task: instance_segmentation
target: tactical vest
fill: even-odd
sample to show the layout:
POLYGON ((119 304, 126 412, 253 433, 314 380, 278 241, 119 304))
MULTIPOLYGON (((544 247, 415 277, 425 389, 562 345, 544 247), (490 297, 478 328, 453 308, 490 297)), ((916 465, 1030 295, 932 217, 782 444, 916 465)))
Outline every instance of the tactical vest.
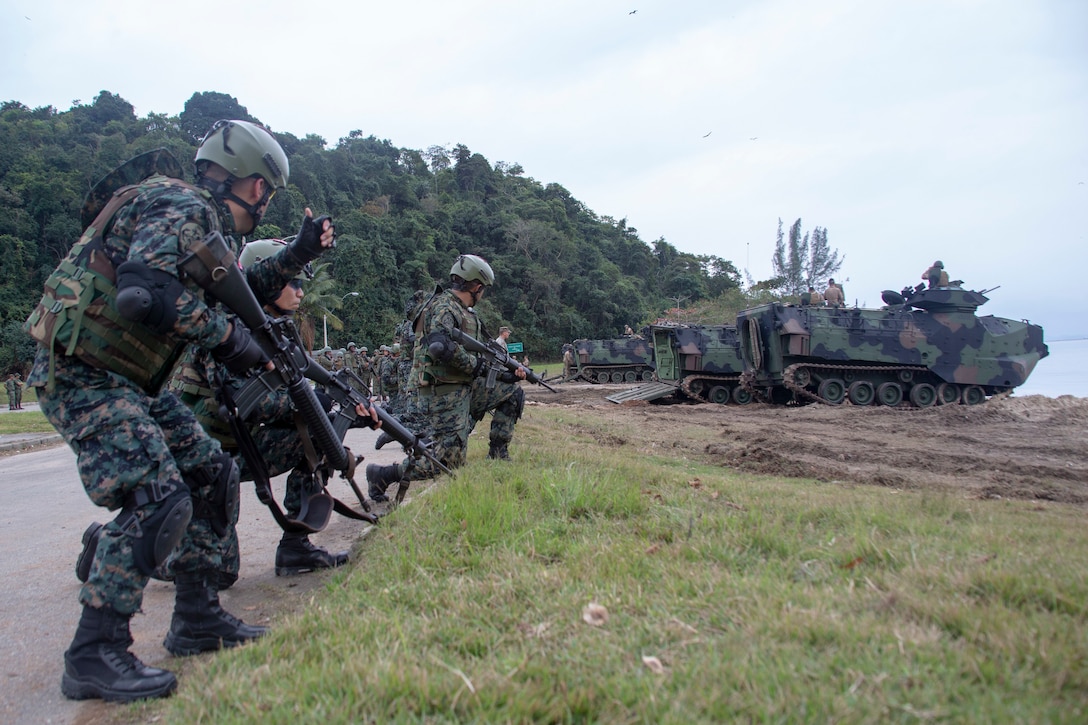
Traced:
MULTIPOLYGON (((210 194, 179 179, 158 175, 118 190, 85 230, 80 239, 46 281, 43 297, 22 328, 50 352, 49 391, 54 387, 55 358, 58 353, 75 357, 95 368, 114 372, 131 380, 151 395, 158 394, 187 343, 170 336, 157 334, 144 325, 125 319, 116 310, 116 269, 104 246, 104 237, 118 210, 142 193, 168 187, 188 189, 203 196, 212 204, 210 194)), ((218 215, 213 213, 210 217, 218 230, 218 215)))

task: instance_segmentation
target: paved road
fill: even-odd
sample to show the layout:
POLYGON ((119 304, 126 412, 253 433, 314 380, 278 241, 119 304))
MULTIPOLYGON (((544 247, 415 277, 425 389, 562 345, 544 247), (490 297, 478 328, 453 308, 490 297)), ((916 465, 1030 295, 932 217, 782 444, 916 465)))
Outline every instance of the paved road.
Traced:
MULTIPOLYGON (((74 563, 81 546, 81 535, 91 521, 107 521, 110 512, 92 505, 81 487, 72 451, 63 444, 0 458, 0 689, 0 722, 12 725, 23 723, 87 724, 112 722, 117 706, 96 701, 74 702, 64 699, 59 687, 64 651, 70 642, 80 613, 74 563)), ((249 622, 274 625, 279 615, 304 607, 309 593, 329 578, 327 573, 278 578, 273 573, 274 552, 281 533, 268 510, 256 498, 251 484, 243 484, 242 507, 239 529, 243 566, 239 582, 221 596, 225 608, 249 622)), ((173 606, 173 586, 152 580, 145 592, 143 612, 132 619, 133 651, 147 664, 179 671, 184 664, 161 647, 173 606)), ((334 515, 327 529, 312 538, 315 543, 344 551, 359 542, 367 525, 334 515)), ((403 456, 395 445, 373 451, 374 431, 350 430, 346 443, 370 463, 389 463, 403 456)), ((350 504, 356 501, 347 483, 337 479, 330 487, 334 495, 350 504)), ((284 476, 274 480, 273 489, 282 502, 284 476)), ((360 469, 357 478, 365 491, 365 477, 360 469)), ((185 687, 183 672, 178 686, 185 687)))

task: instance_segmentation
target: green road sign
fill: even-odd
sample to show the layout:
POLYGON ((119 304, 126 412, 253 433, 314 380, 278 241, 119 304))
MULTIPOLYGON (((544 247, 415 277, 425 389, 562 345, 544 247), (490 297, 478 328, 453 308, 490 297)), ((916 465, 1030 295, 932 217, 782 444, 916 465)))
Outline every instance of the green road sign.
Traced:
POLYGON ((507 342, 507 351, 510 353, 523 353, 523 343, 520 342, 516 343, 511 343, 507 342))

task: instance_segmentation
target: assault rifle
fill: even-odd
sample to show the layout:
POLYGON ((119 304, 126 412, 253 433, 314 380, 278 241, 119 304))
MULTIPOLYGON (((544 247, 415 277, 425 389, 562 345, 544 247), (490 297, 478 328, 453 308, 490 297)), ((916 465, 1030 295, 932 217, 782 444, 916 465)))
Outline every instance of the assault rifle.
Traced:
POLYGON ((509 355, 507 351, 492 341, 482 342, 470 336, 455 327, 450 334, 451 338, 469 351, 479 354, 489 365, 486 384, 488 388, 493 388, 500 367, 511 373, 515 373, 519 370, 525 370, 525 380, 531 383, 538 384, 554 393, 558 392, 544 381, 541 377, 509 355))
MULTIPOLYGON (((248 327, 257 343, 275 367, 250 376, 237 391, 227 390, 222 408, 232 425, 247 461, 258 472, 266 470, 243 423, 268 392, 285 388, 323 460, 311 464, 342 472, 366 512, 369 506, 354 480, 355 465, 362 459, 354 456, 343 445, 344 436, 351 425, 377 426, 369 416, 359 416, 355 408, 360 402, 371 408, 370 391, 356 375, 345 369, 331 374, 307 354, 292 320, 286 317, 273 319, 267 315, 254 295, 226 242, 218 232, 212 232, 203 241, 192 244, 191 251, 179 264, 182 270, 230 310, 248 327), (309 381, 322 385, 339 408, 331 421, 309 381), (355 389, 345 378, 354 376, 355 389)), ((402 446, 409 455, 427 458, 444 472, 450 472, 430 450, 429 443, 408 430, 398 419, 380 407, 374 407, 382 428, 402 446)), ((258 486, 258 494, 284 528, 314 528, 301 521, 288 521, 286 526, 267 486, 258 486)), ((376 521, 375 517, 355 514, 354 518, 376 521)))

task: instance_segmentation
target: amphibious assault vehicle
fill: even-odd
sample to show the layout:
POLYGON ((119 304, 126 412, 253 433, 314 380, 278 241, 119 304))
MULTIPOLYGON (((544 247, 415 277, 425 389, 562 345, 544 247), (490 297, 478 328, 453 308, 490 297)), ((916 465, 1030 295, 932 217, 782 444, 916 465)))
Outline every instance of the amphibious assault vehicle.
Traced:
POLYGON ((676 384, 680 392, 688 397, 705 402, 725 404, 731 401, 738 404, 746 404, 752 401, 753 394, 739 383, 744 368, 736 325, 710 325, 706 326, 654 326, 652 330, 657 377, 660 381, 676 384))
POLYGON ((745 368, 742 384, 761 400, 778 404, 808 402, 898 405, 905 400, 915 407, 958 403, 973 405, 1023 384, 1039 361, 1048 355, 1041 327, 1022 321, 975 314, 978 307, 989 300, 984 293, 951 286, 925 289, 921 287, 881 293, 886 306, 880 309, 812 307, 775 303, 748 309, 738 315, 737 322, 745 368))
POLYGON ((611 402, 622 403, 634 400, 652 401, 670 398, 688 399, 719 404, 733 403, 746 404, 754 399, 752 393, 740 385, 743 364, 735 325, 692 326, 688 325, 654 325, 647 334, 652 340, 656 372, 654 381, 606 397, 611 402))
POLYGON ((638 335, 612 339, 594 340, 581 339, 573 342, 577 369, 577 376, 592 383, 630 383, 653 380, 654 364, 652 347, 644 336, 638 335))

